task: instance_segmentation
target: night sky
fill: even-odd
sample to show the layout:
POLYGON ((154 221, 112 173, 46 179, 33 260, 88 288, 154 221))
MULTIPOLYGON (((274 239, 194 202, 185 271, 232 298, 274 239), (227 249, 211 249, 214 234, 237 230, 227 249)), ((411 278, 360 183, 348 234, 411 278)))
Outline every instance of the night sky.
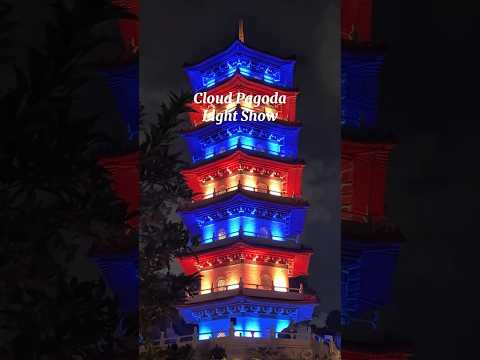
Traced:
POLYGON ((307 164, 303 181, 304 197, 311 205, 302 242, 313 247, 315 252, 310 268, 310 284, 318 291, 322 313, 340 308, 340 270, 339 177, 340 124, 339 119, 339 68, 340 51, 339 6, 338 1, 304 1, 302 6, 292 1, 246 1, 233 3, 224 1, 178 1, 160 2, 151 0, 142 2, 141 25, 141 84, 142 98, 148 112, 155 112, 168 92, 190 88, 182 68, 184 62, 197 62, 228 47, 235 38, 238 19, 243 18, 245 23, 247 45, 282 57, 296 55, 296 86, 300 91, 297 115, 303 126, 299 152, 307 164))
POLYGON ((391 324, 393 329, 411 336, 415 344, 419 359, 459 359, 471 353, 478 343, 474 323, 478 324, 478 305, 476 268, 478 263, 478 216, 479 212, 478 189, 479 180, 478 141, 479 126, 478 105, 478 56, 472 53, 478 41, 473 32, 478 23, 479 13, 471 3, 463 2, 461 6, 446 2, 390 0, 377 2, 375 37, 386 43, 389 49, 387 54, 382 82, 382 97, 380 105, 381 124, 392 129, 399 143, 392 156, 387 203, 388 211, 405 235, 408 243, 401 254, 396 281, 396 296, 398 304, 397 321, 391 324))

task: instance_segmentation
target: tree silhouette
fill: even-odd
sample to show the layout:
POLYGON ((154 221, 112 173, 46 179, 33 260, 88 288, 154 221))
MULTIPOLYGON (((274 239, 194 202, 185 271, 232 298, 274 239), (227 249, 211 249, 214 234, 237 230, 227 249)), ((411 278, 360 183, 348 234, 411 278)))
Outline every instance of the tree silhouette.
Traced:
POLYGON ((247 358, 251 360, 288 360, 289 358, 281 349, 277 349, 273 347, 256 347, 248 349, 248 353, 247 358))
POLYGON ((224 348, 221 347, 217 345, 215 345, 215 346, 210 352, 210 356, 209 360, 223 360, 227 359, 227 354, 224 348))
MULTIPOLYGON (((191 247, 196 245, 196 240, 190 243, 189 235, 182 223, 174 219, 174 212, 179 204, 190 199, 191 193, 180 174, 180 170, 185 164, 180 158, 180 153, 173 150, 174 143, 178 138, 181 126, 184 121, 183 115, 191 110, 185 105, 192 97, 188 94, 175 95, 171 94, 169 103, 163 103, 155 120, 151 122, 142 121, 140 151, 141 149, 141 211, 140 252, 139 258, 140 266, 140 311, 141 333, 144 343, 147 347, 155 340, 151 333, 152 328, 161 320, 177 318, 177 312, 174 305, 185 297, 185 293, 193 286, 195 276, 189 276, 173 273, 170 266, 175 257, 191 252, 191 247)), ((163 359, 168 354, 159 350, 156 356, 163 359)))
MULTIPOLYGON (((0 277, 2 288, 0 299, 0 310, 2 338, 2 359, 99 359, 112 358, 118 351, 115 334, 118 318, 115 301, 108 295, 102 281, 81 281, 73 275, 70 265, 77 252, 80 242, 90 242, 97 238, 106 238, 125 232, 126 205, 117 199, 110 187, 109 179, 97 162, 95 146, 106 139, 92 130, 98 117, 78 118, 70 110, 75 91, 82 86, 94 70, 93 62, 87 58, 104 40, 92 37, 92 27, 101 22, 126 15, 120 9, 109 6, 107 1, 74 1, 71 8, 61 1, 53 2, 52 11, 55 21, 45 24, 46 40, 41 49, 28 49, 27 67, 21 67, 7 59, 2 59, 3 64, 11 67, 16 75, 16 88, 1 91, 2 130, 0 134, 0 230, 1 240, 0 277)), ((7 10, 0 10, 0 43, 4 44, 10 35, 7 10)))

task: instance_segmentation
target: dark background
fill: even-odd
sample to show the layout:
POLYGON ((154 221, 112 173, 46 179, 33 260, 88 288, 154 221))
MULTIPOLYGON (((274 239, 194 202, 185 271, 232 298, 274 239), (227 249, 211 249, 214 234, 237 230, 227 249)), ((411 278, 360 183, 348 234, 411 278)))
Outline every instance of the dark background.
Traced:
POLYGON ((339 1, 253 1, 232 2, 222 1, 142 1, 141 20, 141 96, 148 112, 155 112, 169 91, 189 90, 189 85, 181 64, 196 62, 227 48, 236 37, 238 19, 243 18, 245 23, 247 45, 281 57, 297 55, 296 84, 300 91, 297 115, 304 125, 301 135, 299 152, 307 164, 304 177, 304 196, 311 204, 302 242, 313 247, 315 254, 311 261, 309 283, 317 290, 320 298, 321 311, 325 313, 340 308, 340 242, 339 201, 340 125, 339 115, 340 19, 339 1))
POLYGON ((474 9, 473 2, 419 1, 390 0, 377 2, 375 9, 375 38, 384 41, 388 48, 382 80, 382 94, 380 104, 380 120, 382 125, 392 129, 398 140, 398 145, 392 156, 387 197, 388 212, 406 236, 407 243, 401 254, 396 278, 397 322, 390 324, 394 330, 412 338, 419 359, 458 359, 476 352, 477 342, 478 306, 477 285, 479 200, 478 195, 479 174, 478 161, 478 56, 474 53, 478 39, 474 32, 479 18, 479 11, 474 9))

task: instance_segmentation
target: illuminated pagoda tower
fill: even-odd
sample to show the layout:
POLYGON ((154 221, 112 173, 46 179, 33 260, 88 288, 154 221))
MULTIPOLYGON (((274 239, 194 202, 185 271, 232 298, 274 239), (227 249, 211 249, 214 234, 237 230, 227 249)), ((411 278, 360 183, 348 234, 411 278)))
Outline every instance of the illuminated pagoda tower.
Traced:
MULTIPOLYGON (((139 219, 138 213, 139 205, 138 140, 139 106, 138 39, 139 41, 138 20, 132 17, 131 19, 119 19, 116 25, 123 43, 123 50, 119 62, 98 68, 98 73, 103 82, 107 85, 116 106, 119 124, 114 128, 123 130, 122 140, 110 148, 102 149, 99 158, 99 162, 110 174, 112 188, 120 199, 127 203, 129 216, 128 225, 132 231, 115 239, 109 239, 108 243, 95 242, 90 250, 90 256, 99 268, 106 283, 118 300, 121 312, 126 315, 133 314, 138 311, 138 244, 135 236, 131 235, 138 229, 139 219)), ((112 4, 123 8, 135 17, 139 15, 139 7, 138 0, 112 0, 112 4)))
POLYGON ((379 127, 377 114, 379 95, 380 74, 384 58, 384 48, 372 41, 373 0, 342 0, 342 19, 341 112, 342 135, 341 174, 342 266, 342 322, 344 326, 342 333, 342 358, 347 360, 360 359, 406 359, 410 355, 403 345, 387 343, 384 332, 380 325, 381 310, 393 303, 392 288, 397 259, 404 238, 398 228, 389 219, 385 211, 385 198, 389 158, 395 144, 390 134, 379 127))
POLYGON ((222 345, 233 358, 244 359, 249 348, 265 345, 282 347, 293 358, 335 351, 335 345, 330 339, 311 336, 309 327, 294 335, 285 332, 290 325, 311 319, 317 302, 316 297, 305 293, 300 282, 295 289, 290 286, 290 279, 307 274, 312 250, 302 245, 300 240, 308 204, 302 197, 302 178, 304 163, 298 158, 297 149, 300 124, 296 118, 296 99, 299 93, 293 89, 295 60, 276 57, 245 46, 243 25, 240 21, 238 38, 225 50, 194 65, 187 65, 185 69, 194 93, 206 91, 208 95, 225 95, 230 92, 257 95, 272 95, 276 92, 287 97, 286 104, 255 105, 247 102, 213 106, 192 103, 195 112, 190 114, 192 128, 183 133, 191 154, 192 165, 182 173, 193 194, 192 202, 178 211, 191 235, 200 238, 201 245, 195 250, 195 255, 182 257, 178 259, 185 274, 201 273, 199 291, 177 307, 185 322, 195 325, 194 343, 198 346, 222 345), (217 125, 212 122, 203 122, 202 117, 206 109, 208 118, 216 113, 236 109, 259 113, 278 112, 278 120, 274 122, 250 122, 232 121, 217 125))

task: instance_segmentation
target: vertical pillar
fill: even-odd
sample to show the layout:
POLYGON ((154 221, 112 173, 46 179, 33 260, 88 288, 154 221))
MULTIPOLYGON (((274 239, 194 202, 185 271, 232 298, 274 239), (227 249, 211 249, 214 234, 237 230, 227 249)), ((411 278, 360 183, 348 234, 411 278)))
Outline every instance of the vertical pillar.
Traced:
POLYGON ((196 348, 197 343, 198 339, 198 329, 196 325, 194 328, 194 330, 192 342, 192 347, 195 348, 196 348))
POLYGON ((229 326, 229 332, 228 336, 231 337, 235 336, 234 335, 234 328, 233 323, 234 322, 230 321, 229 326))

